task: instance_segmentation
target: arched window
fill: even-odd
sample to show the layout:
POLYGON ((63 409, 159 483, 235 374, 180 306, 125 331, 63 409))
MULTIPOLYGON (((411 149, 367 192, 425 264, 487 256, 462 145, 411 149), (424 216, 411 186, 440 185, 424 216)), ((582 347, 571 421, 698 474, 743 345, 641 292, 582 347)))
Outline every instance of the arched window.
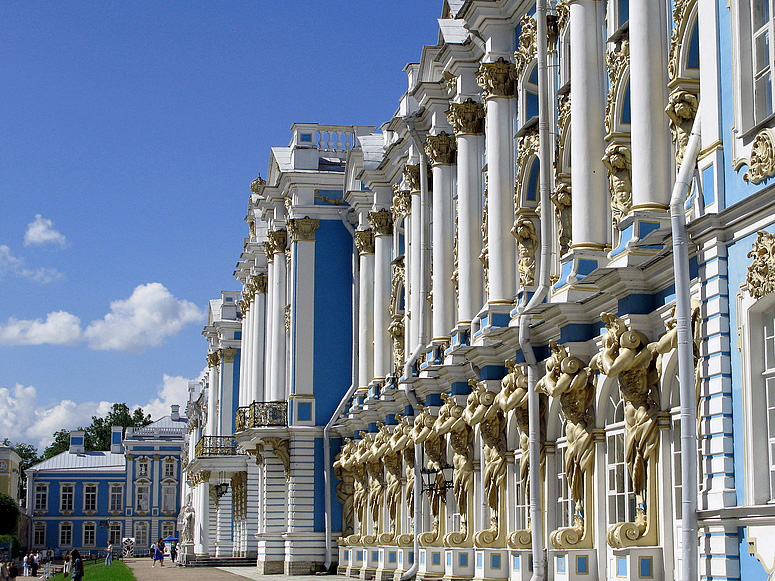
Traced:
POLYGON ((556 468, 557 492, 556 528, 569 527, 573 526, 574 511, 575 507, 571 498, 570 490, 565 469, 565 461, 567 450, 567 439, 565 435, 565 430, 566 420, 563 413, 560 411, 561 421, 561 433, 564 435, 556 440, 555 455, 556 468))
POLYGON ((607 521, 609 525, 621 522, 633 522, 636 511, 636 503, 631 479, 627 467, 625 457, 625 449, 624 402, 621 397, 618 387, 615 383, 611 389, 608 400, 608 407, 606 417, 606 429, 607 503, 607 521))

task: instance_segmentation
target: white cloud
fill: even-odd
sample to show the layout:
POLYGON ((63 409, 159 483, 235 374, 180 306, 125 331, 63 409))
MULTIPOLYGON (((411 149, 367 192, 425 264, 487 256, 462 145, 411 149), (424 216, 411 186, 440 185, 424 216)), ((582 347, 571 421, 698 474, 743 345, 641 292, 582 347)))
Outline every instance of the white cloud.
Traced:
POLYGON ((28 227, 24 237, 24 246, 52 244, 60 246, 64 246, 66 242, 65 236, 53 228, 53 221, 49 219, 44 218, 39 214, 37 214, 34 221, 28 224, 28 227))
POLYGON ((111 312, 105 315, 103 320, 93 321, 86 329, 84 335, 92 349, 105 350, 122 350, 142 353, 147 347, 160 345, 166 337, 177 334, 185 324, 202 321, 204 314, 196 305, 188 301, 177 299, 161 283, 149 283, 136 287, 129 299, 110 302, 111 312))
POLYGON ((180 376, 171 376, 164 373, 163 381, 158 390, 158 397, 152 399, 146 404, 141 406, 144 412, 151 415, 154 420, 170 414, 171 409, 170 405, 179 405, 181 415, 185 415, 185 408, 188 401, 188 384, 191 379, 180 376))
POLYGON ((48 314, 45 321, 41 319, 29 320, 21 320, 11 317, 6 324, 0 324, 0 344, 15 345, 40 345, 44 344, 63 345, 73 345, 81 341, 83 333, 81 329, 79 318, 64 311, 56 311, 48 314))
POLYGON ((44 284, 63 278, 63 274, 54 268, 42 267, 35 269, 29 269, 25 267, 24 259, 14 256, 10 248, 6 245, 0 245, 0 277, 7 275, 28 278, 37 282, 44 284))

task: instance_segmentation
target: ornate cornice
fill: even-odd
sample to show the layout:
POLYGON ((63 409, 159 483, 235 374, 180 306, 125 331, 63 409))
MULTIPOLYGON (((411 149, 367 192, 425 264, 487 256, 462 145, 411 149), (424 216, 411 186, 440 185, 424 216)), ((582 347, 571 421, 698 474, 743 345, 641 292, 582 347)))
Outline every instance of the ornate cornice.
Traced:
POLYGON ((448 121, 452 127, 456 136, 463 135, 476 135, 484 133, 484 104, 476 102, 471 98, 467 98, 463 103, 452 103, 446 113, 448 121))
POLYGON ((391 208, 394 217, 394 221, 397 221, 400 217, 408 215, 411 211, 411 193, 407 190, 402 190, 399 184, 394 184, 393 187, 394 192, 393 201, 391 208))
POLYGON ((775 175, 775 146, 772 135, 769 130, 765 129, 755 136, 748 162, 749 169, 743 176, 744 181, 757 184, 763 181, 767 178, 775 175))
POLYGON ((372 230, 368 229, 369 230, 359 230, 355 232, 355 243, 361 255, 374 254, 375 249, 374 240, 374 234, 372 230))
POLYGON ((372 212, 368 214, 368 220, 370 225, 376 236, 390 236, 393 232, 393 217, 390 211, 386 209, 382 209, 377 212, 372 212))
POLYGON ((746 281, 749 295, 755 299, 759 299, 772 292, 775 291, 775 236, 765 231, 758 231, 758 238, 753 247, 747 256, 754 259, 749 266, 746 281))
POLYGON ((220 362, 220 355, 218 351, 210 353, 207 356, 207 361, 208 367, 217 367, 220 362))
POLYGON ((537 38, 536 22, 534 18, 528 14, 525 14, 520 21, 521 31, 518 47, 514 54, 516 71, 516 78, 520 78, 528 64, 536 58, 537 50, 537 46, 536 42, 537 38))
POLYGON ((269 246, 270 254, 285 253, 287 242, 287 231, 284 229, 279 229, 274 231, 270 231, 268 235, 269 237, 269 246))
POLYGON ((288 225, 288 232, 292 242, 303 241, 315 241, 315 230, 320 226, 320 219, 313 219, 308 216, 304 218, 294 218, 289 220, 288 225))
POLYGON ((434 136, 428 136, 424 145, 425 150, 431 165, 451 165, 456 163, 456 141, 454 137, 443 131, 434 136))
POLYGON ((506 98, 513 97, 516 92, 516 86, 517 72, 514 63, 508 62, 501 56, 497 61, 490 63, 481 63, 478 71, 476 75, 477 82, 483 90, 482 94, 484 99, 496 98, 501 97, 506 98))

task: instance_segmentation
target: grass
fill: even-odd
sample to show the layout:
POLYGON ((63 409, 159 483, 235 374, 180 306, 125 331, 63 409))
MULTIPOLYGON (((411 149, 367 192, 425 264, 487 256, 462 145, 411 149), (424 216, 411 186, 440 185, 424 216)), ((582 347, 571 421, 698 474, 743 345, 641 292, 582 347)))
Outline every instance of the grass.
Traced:
MULTIPOLYGON (((85 562, 84 573, 84 580, 93 581, 135 581, 135 577, 129 568, 122 562, 114 559, 112 566, 104 566, 104 558, 95 563, 88 561, 85 562)), ((53 577, 54 580, 61 579, 69 579, 69 574, 65 577, 60 574, 53 577)))

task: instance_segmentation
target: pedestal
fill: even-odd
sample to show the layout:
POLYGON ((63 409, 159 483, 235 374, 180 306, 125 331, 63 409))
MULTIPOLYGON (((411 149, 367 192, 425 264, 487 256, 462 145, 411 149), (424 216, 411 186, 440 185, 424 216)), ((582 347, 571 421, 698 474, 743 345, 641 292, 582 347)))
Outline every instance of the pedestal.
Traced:
POLYGON ((510 575, 508 559, 510 551, 506 549, 475 549, 475 567, 474 580, 481 581, 496 579, 508 579, 510 575))
POLYGON ((443 578, 445 573, 444 555, 445 549, 442 547, 428 547, 426 548, 420 548, 420 559, 417 577, 420 580, 439 580, 443 578))
POLYGON ((338 549, 338 553, 339 557, 338 561, 337 572, 338 575, 347 575, 347 569, 351 564, 351 548, 349 547, 339 545, 338 549))
POLYGON ((570 550, 550 550, 550 563, 553 568, 555 581, 585 580, 598 578, 596 550, 592 549, 572 549, 570 550))
POLYGON ((395 546, 383 546, 378 548, 379 554, 378 567, 375 573, 375 581, 392 581, 397 568, 398 568, 398 554, 399 548, 395 546))
POLYGON ((470 335, 472 344, 480 344, 483 340, 489 336, 498 335, 509 326, 511 319, 511 311, 514 306, 512 302, 504 302, 502 303, 489 303, 484 306, 471 323, 470 335))
POLYGON ((363 552, 363 563, 359 573, 359 578, 365 581, 374 579, 376 571, 379 566, 379 549, 376 547, 364 547, 363 552))
POLYGON ((533 565, 532 552, 529 550, 509 550, 509 581, 529 581, 533 573, 533 565))
POLYGON ((398 565, 394 572, 393 581, 400 581, 403 574, 406 571, 414 564, 414 551, 412 547, 396 547, 398 561, 398 565))
POLYGON ((452 548, 445 550, 445 570, 444 579, 449 581, 467 579, 473 578, 475 571, 474 565, 475 561, 474 549, 468 548, 452 548))
POLYGON ((193 541, 186 541, 179 544, 180 550, 180 554, 179 561, 185 564, 190 560, 194 558, 194 545, 193 541))
POLYGON ((350 546, 345 548, 346 554, 345 560, 346 558, 347 565, 343 574, 352 577, 359 577, 360 571, 364 564, 364 548, 362 547, 350 546))
POLYGON ((632 547, 624 549, 613 549, 609 554, 609 577, 621 578, 630 581, 653 580, 660 581, 664 579, 663 555, 661 547, 632 547))

